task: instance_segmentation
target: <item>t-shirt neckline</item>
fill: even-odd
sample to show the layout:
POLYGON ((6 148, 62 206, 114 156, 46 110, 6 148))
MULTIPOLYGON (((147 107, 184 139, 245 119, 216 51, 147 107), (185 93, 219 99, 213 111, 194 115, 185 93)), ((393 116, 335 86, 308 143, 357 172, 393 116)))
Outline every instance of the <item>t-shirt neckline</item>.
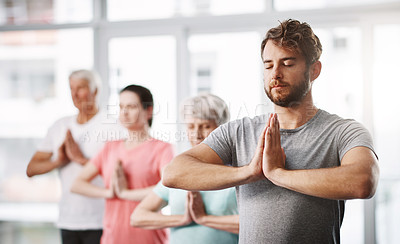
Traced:
POLYGON ((292 129, 280 129, 280 132, 289 133, 294 133, 299 131, 303 129, 312 123, 319 117, 322 112, 322 110, 320 109, 318 109, 317 113, 309 120, 304 124, 299 127, 292 129))
POLYGON ((149 139, 138 145, 132 148, 127 148, 125 145, 125 141, 127 140, 121 140, 121 146, 125 149, 123 150, 130 151, 131 151, 139 149, 145 145, 154 141, 156 141, 156 139, 152 137, 149 138, 149 139))

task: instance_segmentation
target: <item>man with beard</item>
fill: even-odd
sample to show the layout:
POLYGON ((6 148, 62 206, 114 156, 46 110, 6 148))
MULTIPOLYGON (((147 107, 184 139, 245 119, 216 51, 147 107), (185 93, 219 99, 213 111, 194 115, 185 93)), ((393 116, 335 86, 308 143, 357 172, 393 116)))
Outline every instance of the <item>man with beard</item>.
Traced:
POLYGON ((359 198, 363 199, 372 197, 375 192, 379 176, 379 171, 371 137, 367 130, 355 120, 344 119, 317 108, 313 103, 312 94, 312 84, 319 75, 321 70, 320 58, 322 47, 319 40, 308 24, 289 19, 268 31, 261 45, 262 58, 264 65, 264 88, 267 95, 274 104, 275 113, 237 120, 222 125, 199 145, 177 156, 164 171, 163 182, 166 186, 191 190, 210 190, 237 186, 237 195, 240 219, 239 243, 340 243, 340 228, 344 213, 344 200, 359 198))

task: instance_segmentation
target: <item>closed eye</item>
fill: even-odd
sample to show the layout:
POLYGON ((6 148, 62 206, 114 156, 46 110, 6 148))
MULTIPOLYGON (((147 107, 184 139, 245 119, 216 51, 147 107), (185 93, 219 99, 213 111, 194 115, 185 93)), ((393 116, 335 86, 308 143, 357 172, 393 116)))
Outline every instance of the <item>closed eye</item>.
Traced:
POLYGON ((283 65, 287 67, 290 67, 295 65, 296 63, 296 58, 292 57, 287 57, 289 58, 285 58, 283 61, 283 65))
POLYGON ((264 68, 266 69, 270 69, 274 66, 270 63, 264 63, 264 68))

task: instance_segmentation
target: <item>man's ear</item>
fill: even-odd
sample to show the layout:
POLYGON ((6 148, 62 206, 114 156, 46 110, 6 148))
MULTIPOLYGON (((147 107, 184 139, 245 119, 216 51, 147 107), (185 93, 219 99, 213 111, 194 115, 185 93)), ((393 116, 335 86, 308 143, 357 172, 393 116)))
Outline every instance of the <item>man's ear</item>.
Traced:
POLYGON ((96 88, 95 87, 94 96, 97 96, 98 94, 98 89, 96 88))
POLYGON ((322 66, 321 62, 319 61, 317 61, 313 63, 310 68, 310 80, 311 82, 318 78, 320 74, 322 66))

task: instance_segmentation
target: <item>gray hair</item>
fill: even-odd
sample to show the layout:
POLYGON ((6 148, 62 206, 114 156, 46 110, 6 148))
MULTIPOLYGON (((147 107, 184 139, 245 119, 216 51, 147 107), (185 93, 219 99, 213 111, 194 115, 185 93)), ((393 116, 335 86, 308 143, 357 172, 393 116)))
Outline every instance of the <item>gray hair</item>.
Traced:
POLYGON ((224 101, 219 97, 215 95, 207 93, 204 93, 194 97, 188 98, 181 103, 181 115, 184 120, 188 116, 196 118, 215 121, 218 126, 223 124, 229 121, 230 115, 228 107, 224 101))
POLYGON ((76 79, 83 79, 87 81, 89 85, 90 91, 93 92, 97 89, 97 94, 99 94, 101 85, 101 81, 100 77, 97 72, 89 70, 81 69, 82 70, 77 70, 72 72, 69 76, 69 79, 73 78, 76 79))

